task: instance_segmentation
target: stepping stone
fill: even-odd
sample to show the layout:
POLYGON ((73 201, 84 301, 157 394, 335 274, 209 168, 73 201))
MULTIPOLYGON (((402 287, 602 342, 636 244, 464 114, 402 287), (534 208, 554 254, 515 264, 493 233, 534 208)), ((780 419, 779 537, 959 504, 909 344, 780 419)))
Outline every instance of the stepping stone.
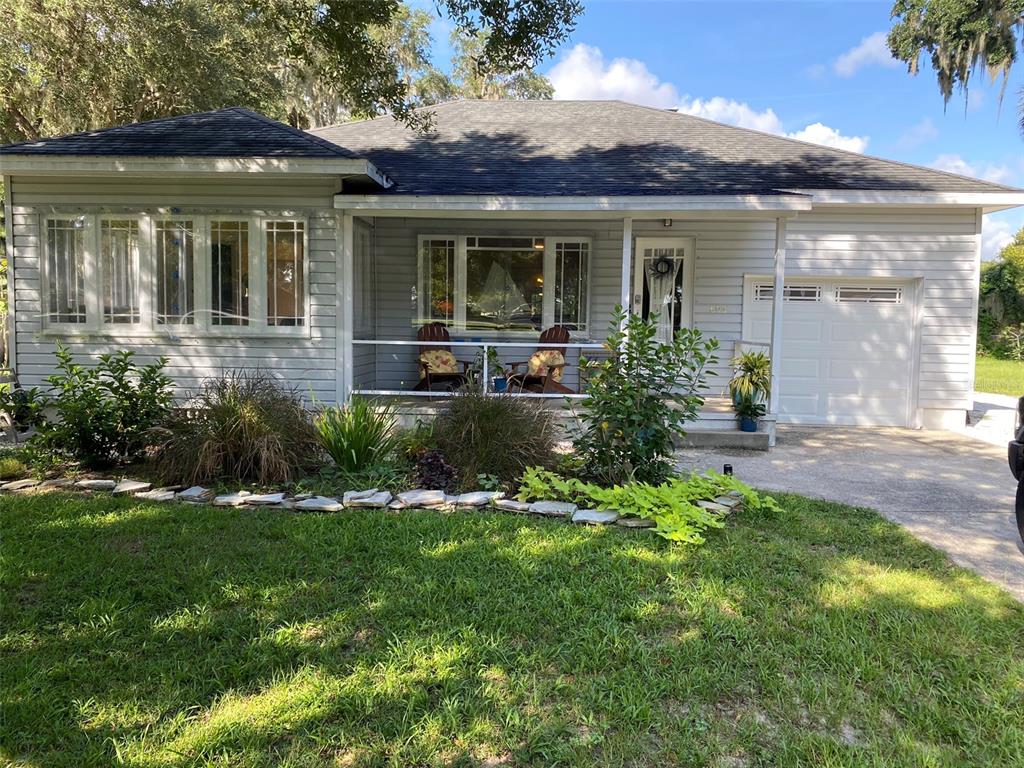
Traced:
POLYGON ((51 479, 43 481, 40 485, 40 488, 65 488, 74 487, 76 480, 69 478, 59 478, 57 479, 51 479))
POLYGON ((397 499, 409 507, 436 507, 448 503, 448 498, 444 491, 436 490, 415 489, 398 494, 397 499))
POLYGON ((199 503, 207 502, 213 498, 214 494, 212 490, 199 486, 193 486, 176 494, 177 500, 199 503))
POLYGON ((172 490, 156 489, 135 494, 135 498, 149 501, 166 502, 175 500, 176 492, 172 490))
POLYGON ((245 505, 262 506, 267 506, 280 504, 285 501, 286 494, 282 492, 247 496, 244 500, 245 505))
POLYGON ((721 496, 714 499, 714 502, 723 506, 733 509, 742 504, 742 498, 738 498, 729 496, 721 496))
POLYGON ((386 506, 390 510, 397 511, 401 510, 406 509, 408 505, 397 499, 395 499, 386 506))
POLYGON ((580 510, 572 515, 571 521, 578 524, 605 525, 615 523, 619 517, 619 513, 609 510, 580 510))
POLYGON ((343 495, 343 503, 347 505, 351 501, 355 501, 361 499, 369 498, 378 493, 378 488, 372 488, 372 489, 361 491, 346 491, 343 495))
POLYGON ((568 517, 574 514, 578 509, 576 504, 552 501, 540 501, 530 504, 529 509, 531 513, 545 516, 560 517, 568 517))
POLYGON ((151 483, 127 479, 119 482, 112 490, 112 494, 116 496, 148 491, 153 487, 151 483))
POLYGON ((639 529, 644 529, 656 527, 656 522, 653 520, 636 516, 625 516, 619 518, 616 522, 617 525, 628 528, 639 529))
POLYGON ((213 506, 232 507, 242 506, 252 494, 245 490, 218 496, 213 499, 213 506))
POLYGON ((522 502, 512 499, 496 499, 493 503, 494 507, 500 510, 524 514, 530 511, 530 504, 526 502, 522 502))
POLYGON ((729 513, 730 508, 718 503, 704 500, 699 500, 695 502, 695 505, 706 510, 722 514, 729 513))
POLYGON ((114 480, 106 479, 88 479, 75 482, 76 487, 86 490, 97 491, 111 491, 115 488, 117 484, 114 480))
POLYGON ((19 480, 8 482, 0 486, 0 490, 11 492, 29 489, 40 485, 40 481, 36 479, 22 479, 19 480))
POLYGON ((299 510, 308 511, 331 512, 336 512, 343 509, 343 504, 336 499, 326 497, 316 496, 296 501, 295 500, 293 508, 299 510))
POLYGON ((481 507, 490 503, 503 495, 499 492, 472 492, 459 495, 455 501, 456 506, 463 507, 481 507))
POLYGON ((370 496, 354 499, 344 502, 344 507, 357 508, 384 508, 391 502, 392 496, 390 492, 386 491, 381 491, 370 496))
POLYGON ((303 494, 298 494, 293 497, 294 501, 298 502, 307 500, 313 498, 315 494, 307 493, 301 493, 303 494))

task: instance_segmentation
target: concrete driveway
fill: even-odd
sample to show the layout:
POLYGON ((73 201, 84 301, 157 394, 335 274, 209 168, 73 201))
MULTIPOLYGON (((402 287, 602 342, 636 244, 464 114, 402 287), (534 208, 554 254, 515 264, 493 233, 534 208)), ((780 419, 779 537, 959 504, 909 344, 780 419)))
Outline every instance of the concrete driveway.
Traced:
POLYGON ((1005 442, 999 447, 959 433, 888 428, 819 428, 779 427, 777 446, 769 453, 716 449, 688 449, 679 455, 681 467, 699 470, 709 468, 721 471, 724 463, 732 463, 736 477, 758 488, 790 492, 875 509, 925 541, 949 553, 954 561, 999 584, 1024 602, 1024 550, 1018 538, 1013 509, 1016 486, 1007 466, 1005 442))

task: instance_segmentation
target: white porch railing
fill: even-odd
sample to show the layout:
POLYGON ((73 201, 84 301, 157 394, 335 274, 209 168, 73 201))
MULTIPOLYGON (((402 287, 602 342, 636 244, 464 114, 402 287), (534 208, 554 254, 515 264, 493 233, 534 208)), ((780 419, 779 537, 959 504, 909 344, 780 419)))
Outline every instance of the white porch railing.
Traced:
MULTIPOLYGON (((429 347, 476 348, 481 349, 481 391, 486 395, 499 394, 489 389, 490 382, 488 352, 492 348, 499 350, 506 349, 536 350, 545 348, 585 350, 605 350, 605 344, 591 342, 541 343, 534 341, 510 342, 484 341, 439 341, 362 339, 352 341, 353 349, 357 346, 412 347, 429 347)), ((452 395, 452 391, 427 391, 383 389, 353 388, 350 394, 368 396, 378 396, 447 397, 452 395)), ((575 393, 538 393, 518 391, 510 393, 518 397, 557 399, 583 399, 586 395, 575 393)))

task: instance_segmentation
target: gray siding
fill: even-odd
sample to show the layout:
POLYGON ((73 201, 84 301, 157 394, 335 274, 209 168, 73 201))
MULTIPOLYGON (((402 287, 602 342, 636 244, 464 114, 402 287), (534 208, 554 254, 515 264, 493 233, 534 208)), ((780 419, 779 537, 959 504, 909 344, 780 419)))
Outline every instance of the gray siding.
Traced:
POLYGON ((17 320, 17 368, 23 385, 38 386, 53 369, 55 341, 63 338, 82 362, 89 362, 102 353, 126 349, 136 351, 139 362, 150 362, 162 356, 168 359, 167 371, 181 394, 199 387, 204 379, 232 368, 261 368, 322 401, 334 401, 336 394, 336 216, 332 207, 335 182, 329 179, 305 180, 232 179, 183 181, 103 179, 83 181, 54 178, 13 178, 12 184, 14 267, 17 320), (44 333, 40 317, 40 214, 51 211, 79 213, 154 213, 159 208, 172 208, 188 213, 226 213, 279 212, 309 217, 309 274, 310 328, 300 336, 262 337, 198 337, 160 332, 141 337, 102 334, 66 336, 44 333))

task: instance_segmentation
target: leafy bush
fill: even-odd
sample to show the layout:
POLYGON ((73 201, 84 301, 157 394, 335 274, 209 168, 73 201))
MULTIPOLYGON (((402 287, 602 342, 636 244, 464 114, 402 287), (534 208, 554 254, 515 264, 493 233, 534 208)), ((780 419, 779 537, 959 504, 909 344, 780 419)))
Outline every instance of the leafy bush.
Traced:
POLYGON ((417 460, 416 467, 417 484, 422 488, 429 489, 442 490, 449 493, 454 491, 457 486, 457 472, 455 468, 446 462, 443 454, 437 449, 425 451, 417 460))
POLYGON ((656 317, 646 321, 637 315, 624 313, 621 307, 616 307, 605 346, 611 357, 603 360, 585 360, 583 364, 590 374, 585 389, 588 398, 582 404, 582 427, 574 443, 584 463, 584 475, 608 486, 633 480, 656 483, 666 478, 672 469, 668 459, 674 449, 673 439, 684 434, 684 423, 694 419, 704 399, 698 393, 706 388, 707 366, 716 362, 717 339, 705 340, 699 331, 692 329, 679 330, 670 344, 656 340, 656 317))
POLYGON ((34 440, 52 452, 77 461, 88 468, 100 469, 137 459, 147 446, 151 430, 163 421, 169 411, 172 395, 171 382, 163 373, 165 358, 144 367, 133 363, 133 352, 100 355, 98 364, 90 368, 74 363, 70 350, 58 342, 56 354, 58 372, 46 378, 52 388, 50 402, 55 412, 55 420, 43 424, 34 440))
POLYGON ((458 484, 467 491, 475 488, 478 475, 485 474, 493 476, 503 483, 514 483, 528 466, 551 466, 555 460, 553 450, 556 438, 556 426, 549 410, 529 400, 511 395, 485 395, 477 391, 465 391, 450 399, 434 422, 433 431, 437 446, 446 460, 458 470, 458 484))
POLYGON ((169 421, 164 429, 164 438, 156 454, 157 471, 165 482, 203 483, 221 479, 241 483, 254 483, 265 486, 291 482, 316 464, 320 455, 318 435, 297 391, 284 388, 260 371, 238 371, 206 382, 187 412, 169 421))
POLYGON ((45 422, 45 410, 50 403, 50 398, 36 387, 28 388, 0 387, 0 410, 10 421, 19 432, 43 426, 45 422))
POLYGON ((998 338, 1007 358, 1013 360, 1024 360, 1024 324, 1009 326, 1000 331, 998 338))
POLYGON ((637 482, 606 488, 574 478, 564 478, 552 472, 530 467, 521 479, 518 497, 521 501, 556 500, 571 502, 582 506, 613 510, 622 515, 630 515, 652 520, 656 523, 655 532, 671 541, 699 544, 704 542, 702 533, 709 528, 720 528, 724 526, 723 514, 697 506, 696 501, 709 501, 733 491, 742 494, 745 511, 770 515, 780 509, 771 497, 764 497, 737 479, 712 472, 686 477, 675 476, 658 485, 637 482))
POLYGON ((394 409, 389 406, 377 406, 372 401, 353 398, 345 407, 331 407, 322 409, 315 415, 314 420, 321 444, 339 468, 347 472, 357 472, 365 468, 386 463, 395 454, 400 442, 396 429, 394 409))
POLYGON ((1024 325, 1024 228, 1022 228, 1011 242, 1003 248, 996 259, 982 264, 979 289, 980 295, 978 325, 978 341, 979 351, 997 357, 1013 359, 1015 349, 1012 335, 1004 335, 1005 329, 1024 325))

